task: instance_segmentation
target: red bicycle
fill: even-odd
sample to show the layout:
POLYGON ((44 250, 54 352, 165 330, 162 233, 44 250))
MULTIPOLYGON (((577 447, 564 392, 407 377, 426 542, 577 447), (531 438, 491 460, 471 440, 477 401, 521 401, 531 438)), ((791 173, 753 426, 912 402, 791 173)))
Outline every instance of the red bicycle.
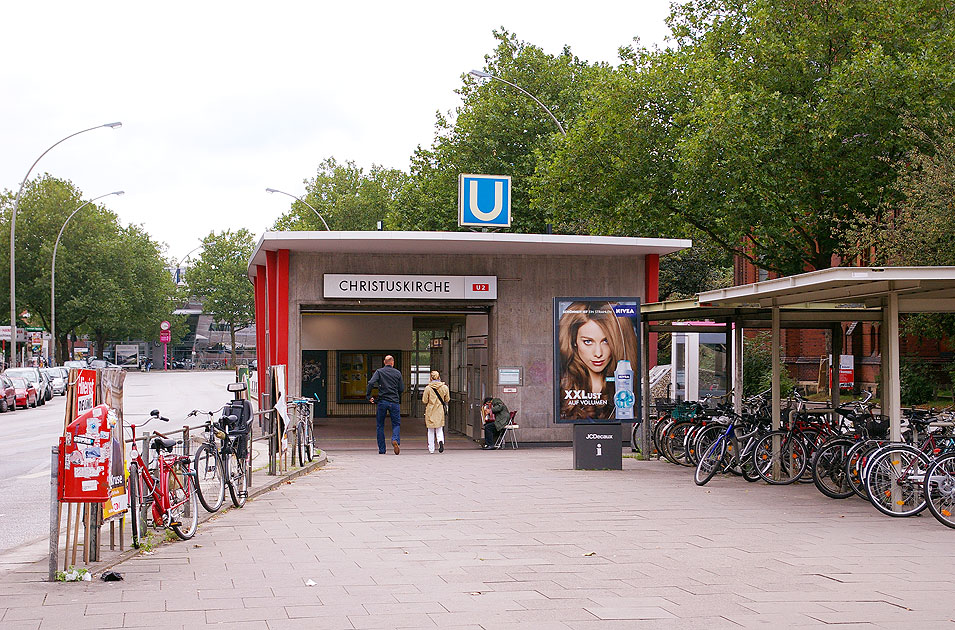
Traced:
MULTIPOLYGON (((189 457, 172 453, 173 448, 183 442, 157 433, 148 446, 156 451, 155 466, 151 469, 142 458, 136 443, 136 425, 131 423, 132 439, 128 485, 133 547, 138 548, 147 526, 147 514, 151 514, 153 526, 170 527, 180 539, 187 540, 194 536, 198 526, 199 512, 195 476, 189 457)), ((140 426, 157 419, 168 422, 168 418, 162 417, 158 410, 152 410, 149 419, 140 426)))

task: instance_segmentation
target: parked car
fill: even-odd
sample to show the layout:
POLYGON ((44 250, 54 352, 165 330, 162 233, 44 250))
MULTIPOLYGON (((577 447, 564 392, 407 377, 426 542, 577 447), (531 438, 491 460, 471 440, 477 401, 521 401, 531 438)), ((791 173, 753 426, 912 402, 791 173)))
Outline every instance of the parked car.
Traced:
POLYGON ((18 368, 9 368, 5 373, 12 378, 16 377, 20 377, 24 378, 35 387, 38 399, 37 404, 44 405, 47 400, 52 399, 53 391, 52 384, 47 376, 42 374, 38 368, 32 367, 20 367, 18 368))
POLYGON ((36 407, 40 398, 37 390, 34 384, 30 382, 24 377, 16 376, 10 378, 15 388, 15 397, 16 407, 23 408, 32 407, 36 407))
POLYGON ((76 360, 64 361, 63 367, 69 369, 73 368, 80 369, 84 369, 88 368, 88 364, 84 361, 76 360))
POLYGON ((57 367, 41 368, 41 372, 47 376, 51 382, 53 393, 61 396, 66 394, 68 373, 64 368, 57 367))
POLYGON ((4 374, 0 374, 0 413, 16 410, 16 389, 10 378, 4 374))
POLYGON ((90 362, 89 367, 90 369, 105 368, 111 368, 126 369, 121 366, 104 359, 94 359, 90 362))

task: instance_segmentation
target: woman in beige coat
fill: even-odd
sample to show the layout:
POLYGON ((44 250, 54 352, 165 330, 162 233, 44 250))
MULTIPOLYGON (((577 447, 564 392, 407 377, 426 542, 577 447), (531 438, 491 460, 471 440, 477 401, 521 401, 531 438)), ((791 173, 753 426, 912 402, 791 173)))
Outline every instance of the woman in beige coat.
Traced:
POLYGON ((428 448, 430 453, 434 453, 436 441, 439 453, 444 453, 444 434, 445 416, 443 403, 447 403, 450 398, 449 387, 440 380, 440 375, 438 371, 432 371, 430 383, 425 388, 422 399, 426 406, 425 413, 425 418, 428 434, 428 448))

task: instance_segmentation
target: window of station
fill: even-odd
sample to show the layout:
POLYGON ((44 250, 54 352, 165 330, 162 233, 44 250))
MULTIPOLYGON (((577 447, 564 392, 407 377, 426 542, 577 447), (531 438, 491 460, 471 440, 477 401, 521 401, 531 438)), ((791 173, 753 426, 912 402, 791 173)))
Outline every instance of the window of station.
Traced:
POLYGON ((368 382, 376 369, 383 365, 384 357, 390 354, 395 358, 395 368, 401 371, 401 351, 341 351, 337 353, 338 394, 337 398, 339 403, 367 403, 366 394, 368 382))

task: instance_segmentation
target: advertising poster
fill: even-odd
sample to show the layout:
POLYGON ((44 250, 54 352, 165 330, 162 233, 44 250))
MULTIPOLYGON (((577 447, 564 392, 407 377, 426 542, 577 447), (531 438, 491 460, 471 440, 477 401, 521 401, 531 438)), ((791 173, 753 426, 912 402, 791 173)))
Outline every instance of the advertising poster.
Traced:
POLYGON ((75 394, 75 407, 73 417, 78 417, 87 411, 91 410, 95 404, 96 392, 96 370, 90 369, 78 369, 76 373, 75 381, 76 385, 75 394))
POLYGON ((138 367, 139 363, 139 346, 136 344, 117 344, 115 347, 115 353, 116 363, 123 367, 138 367))
POLYGON ((605 423, 630 422, 639 415, 641 407, 640 368, 640 298, 554 298, 555 423, 605 423))
POLYGON ((109 495, 103 506, 103 522, 123 516, 128 508, 128 497, 126 489, 126 468, 123 426, 123 394, 126 371, 118 369, 102 370, 99 385, 99 398, 109 410, 108 427, 110 435, 109 448, 111 452, 109 470, 107 479, 109 495))

